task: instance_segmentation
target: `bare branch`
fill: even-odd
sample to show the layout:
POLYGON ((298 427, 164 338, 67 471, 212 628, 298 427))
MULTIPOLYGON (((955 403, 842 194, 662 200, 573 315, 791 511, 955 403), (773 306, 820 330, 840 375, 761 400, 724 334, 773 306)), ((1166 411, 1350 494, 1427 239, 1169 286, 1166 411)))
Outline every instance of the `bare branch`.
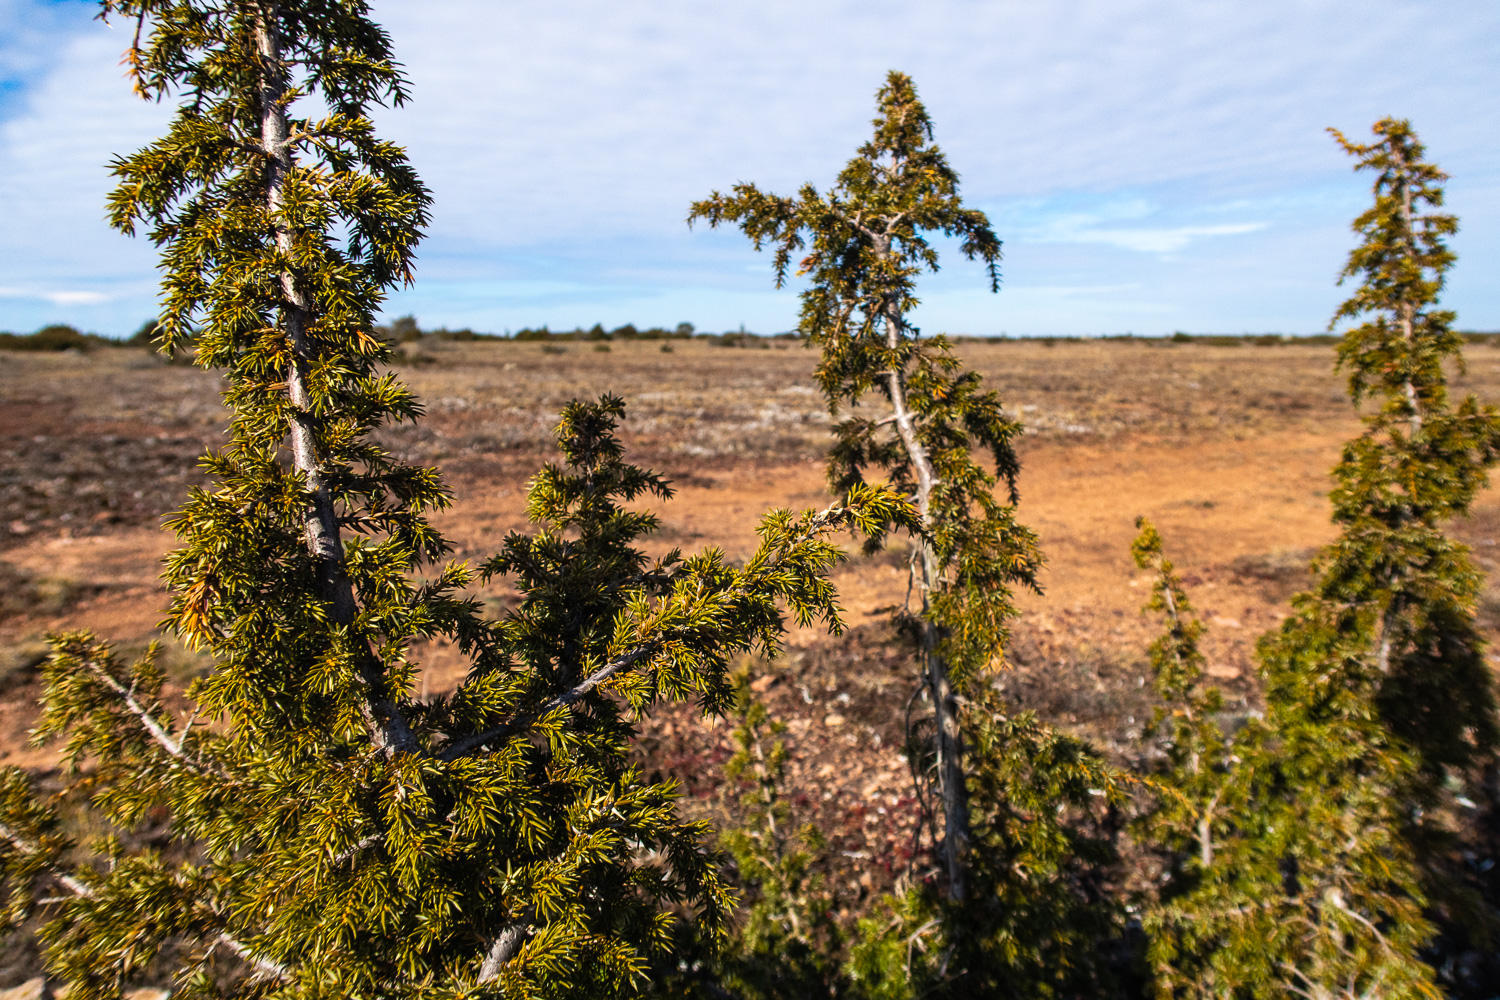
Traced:
POLYGON ((368 835, 334 857, 332 864, 336 866, 350 860, 360 852, 384 839, 386 835, 383 831, 368 835))
MULTIPOLYGON (((451 762, 487 743, 504 738, 558 708, 572 705, 613 676, 654 653, 672 636, 668 633, 647 641, 602 666, 573 688, 554 697, 537 709, 516 717, 501 725, 456 741, 448 746, 439 756, 442 761, 451 762)), ((794 546, 810 539, 845 508, 836 502, 809 518, 807 531, 789 543, 794 546)), ((745 591, 741 586, 726 591, 724 596, 734 596, 745 591)))
POLYGON ((664 639, 658 638, 635 648, 629 652, 609 662, 572 689, 556 696, 537 709, 492 729, 458 740, 442 752, 441 759, 450 762, 485 744, 505 737, 558 708, 573 704, 614 675, 653 653, 660 647, 664 639))
MULTIPOLYGON (((247 946, 226 932, 221 932, 214 939, 214 946, 223 945, 263 974, 285 980, 291 978, 290 970, 276 962, 254 955, 247 946)), ((91 887, 47 861, 45 865, 48 876, 79 898, 90 899, 95 898, 97 892, 91 887)), ((0 823, 0 838, 10 843, 14 849, 26 854, 39 856, 43 854, 41 847, 14 831, 7 825, 0 823)), ((39 902, 48 903, 64 903, 67 898, 49 897, 39 902)))
POLYGON ((181 760, 186 760, 181 741, 172 737, 135 698, 133 689, 126 689, 91 657, 84 660, 84 664, 103 684, 120 697, 132 714, 138 718, 143 728, 148 732, 152 739, 172 756, 181 760))
MULTIPOLYGON (((93 889, 65 872, 58 870, 49 864, 48 873, 60 884, 76 895, 85 898, 91 898, 95 895, 93 889)), ((39 855, 43 853, 40 847, 22 836, 5 824, 0 823, 0 837, 9 842, 17 850, 28 855, 39 855)))
POLYGON ((215 945, 222 945, 264 975, 286 980, 291 978, 290 970, 276 962, 254 955, 246 946, 226 933, 221 933, 215 940, 215 945))
POLYGON ((516 955, 530 929, 530 920, 522 919, 504 928, 495 939, 481 966, 478 981, 484 983, 496 979, 505 965, 516 955))

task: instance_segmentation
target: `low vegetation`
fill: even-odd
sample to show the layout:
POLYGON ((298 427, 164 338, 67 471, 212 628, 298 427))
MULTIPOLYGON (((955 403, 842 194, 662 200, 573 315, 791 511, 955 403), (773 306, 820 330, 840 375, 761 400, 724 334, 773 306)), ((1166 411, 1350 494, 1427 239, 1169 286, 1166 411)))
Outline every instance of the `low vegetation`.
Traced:
MULTIPOLYGON (((388 40, 362 3, 104 0, 103 11, 139 27, 126 64, 145 97, 185 95, 166 137, 114 163, 113 224, 157 243, 166 275, 163 314, 137 334, 200 368, 171 378, 224 401, 195 411, 188 395, 164 393, 159 408, 183 426, 163 467, 206 445, 200 481, 178 483, 166 642, 132 650, 73 628, 11 649, 0 685, 40 696, 34 739, 60 755, 62 769, 0 768, 0 917, 51 990, 105 1000, 148 982, 188 997, 304 997, 1175 998, 1341 1000, 1494 995, 1500 912, 1500 725, 1483 632, 1483 560, 1453 539, 1500 457, 1500 411, 1450 391, 1465 347, 1489 344, 1438 306, 1457 220, 1440 212, 1443 180, 1406 121, 1381 120, 1368 144, 1334 136, 1376 180, 1344 276, 1356 285, 1329 334, 1348 393, 1258 385, 1268 422, 1339 413, 1353 432, 1333 473, 1333 540, 1322 548, 1225 557, 1222 572, 1292 606, 1256 646, 1253 680, 1213 662, 1192 579, 1171 562, 1172 541, 1143 519, 1132 552, 1159 638, 1124 670, 1013 637, 1020 599, 1040 591, 1045 554, 1023 506, 1023 429, 1106 437, 1085 372, 974 363, 1008 347, 923 335, 909 321, 920 277, 939 266, 930 235, 950 235, 998 291, 1000 242, 984 214, 966 206, 911 79, 893 72, 880 92, 873 134, 825 193, 808 183, 792 198, 744 184, 693 205, 692 219, 739 226, 784 278, 794 265, 810 278, 794 336, 700 335, 691 327, 521 331, 510 338, 373 321, 389 290, 408 280, 430 197, 400 149, 378 138, 368 113, 408 97, 388 40), (696 347, 765 347, 754 359, 692 356, 744 382, 768 455, 826 463, 826 497, 762 515, 732 555, 671 520, 676 486, 633 455, 615 385, 580 398, 576 341, 612 358, 592 370, 620 383, 678 372, 696 347), (525 519, 464 560, 439 524, 455 496, 436 468, 462 425, 476 455, 525 468, 525 519), (457 355, 508 373, 510 438, 461 398, 415 391, 457 355), (854 537, 865 566, 904 577, 908 596, 851 631, 832 576, 850 557, 839 538, 854 537), (811 722, 784 714, 795 703, 822 717, 827 758, 809 780, 791 743, 811 722), (896 752, 901 765, 855 793, 839 771, 896 752), (1028 377, 1078 404, 1057 420, 1024 401, 1028 377), (429 692, 426 656, 456 660, 451 685, 429 692), (828 636, 781 660, 788 630, 828 636), (517 407, 530 377, 564 388, 517 407), (863 816, 862 842, 829 818, 863 816)), ((1275 335, 1220 339, 1181 333, 1146 346, 1138 430, 1187 432, 1222 411, 1176 353, 1307 349, 1275 335)), ((98 529, 125 517, 120 474, 103 474, 38 426, 10 452, 67 458, 98 491, 6 481, 10 543, 78 519, 97 492, 98 529)), ((0 564, 7 615, 64 617, 106 585, 0 564)), ((746 449, 691 452, 675 426, 657 427, 683 472, 756 460, 746 449)), ((63 326, 0 344, 34 352, 84 352, 107 343, 63 326)))

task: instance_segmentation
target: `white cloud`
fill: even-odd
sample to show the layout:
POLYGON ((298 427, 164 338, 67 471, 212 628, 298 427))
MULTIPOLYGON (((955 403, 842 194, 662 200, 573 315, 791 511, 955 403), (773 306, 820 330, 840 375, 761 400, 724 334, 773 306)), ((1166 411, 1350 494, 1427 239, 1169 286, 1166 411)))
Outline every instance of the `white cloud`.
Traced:
POLYGON ((1080 227, 1073 229, 1060 229, 1045 240, 1053 242, 1102 244, 1135 251, 1164 254, 1180 251, 1196 238, 1245 234, 1265 228, 1265 222, 1241 223, 1161 228, 1100 228, 1080 227))
POLYGON ((1119 283, 1106 285, 1045 285, 1025 286, 1018 294, 1029 296, 1058 297, 1068 298, 1079 296, 1117 295, 1121 293, 1135 293, 1141 290, 1140 283, 1119 283))
POLYGON ((1237 215, 1276 213, 1284 217, 1292 213, 1276 199, 1242 200, 1226 204, 1203 203, 1166 208, 1139 196, 1096 199, 1073 197, 1054 199, 1033 199, 1001 205, 994 213, 1013 240, 1042 244, 1095 244, 1144 253, 1176 254, 1201 238, 1240 235, 1261 231, 1271 224, 1264 219, 1223 222, 1205 220, 1237 215))
POLYGON ((39 49, 47 54, 50 68, 13 98, 0 125, 0 209, 6 220, 6 253, 0 276, 10 291, 0 309, 0 328, 24 329, 57 320, 116 333, 128 332, 154 312, 154 253, 146 240, 131 240, 110 230, 105 221, 105 198, 112 185, 107 164, 113 157, 142 145, 163 129, 171 108, 147 103, 133 96, 120 68, 120 52, 129 41, 125 29, 78 18, 64 20, 39 49))
MULTIPOLYGON (((1007 289, 1152 284, 1151 295, 1194 329, 1237 328, 1273 297, 1282 328, 1321 327, 1351 215, 1349 203, 1307 193, 1365 190, 1322 128, 1334 124, 1356 133, 1386 113, 1411 116, 1439 162, 1455 176, 1450 202, 1464 219, 1460 266, 1482 276, 1500 262, 1500 173, 1494 169, 1494 121, 1500 120, 1500 4, 1433 5, 1412 0, 1085 0, 1063 5, 1007 0, 767 0, 751 5, 688 0, 524 0, 500 6, 470 0, 376 1, 413 82, 413 104, 378 116, 382 132, 405 144, 437 199, 414 290, 394 296, 392 309, 418 303, 435 321, 505 328, 587 313, 608 319, 785 329, 796 316, 795 295, 771 292, 766 269, 739 236, 684 227, 688 202, 743 178, 786 193, 808 179, 825 187, 865 135, 883 72, 898 67, 914 75, 969 199, 991 207, 1007 247, 1007 289), (1042 202, 1055 217, 1012 217, 1000 208, 1023 199, 1042 202), (1098 216, 1099 207, 1135 199, 1146 214, 1098 216), (555 289, 537 298, 515 292, 527 281, 555 289), (1163 254, 1180 258, 1172 272, 1154 270, 1163 254), (666 310, 666 315, 619 315, 629 308, 666 310), (1062 219, 1078 200, 1089 219, 1062 219), (1175 283, 1188 270, 1199 283, 1175 283)), ((151 287, 153 254, 147 244, 112 235, 102 223, 107 160, 159 132, 167 110, 133 100, 117 66, 123 33, 74 18, 55 21, 28 19, 53 34, 29 44, 22 91, 0 107, 0 209, 8 220, 4 281, 19 287, 151 287)), ((970 329, 1014 329, 1006 295, 969 300, 958 293, 973 276, 957 261, 922 296, 970 329)), ((1052 301, 1053 313, 1030 313, 1039 333, 1106 323, 1111 295, 1052 301)), ((1500 326, 1500 290, 1456 272, 1449 301, 1474 323, 1500 326)), ((135 292, 66 313, 125 332, 151 311, 150 294, 135 292)), ((43 308, 10 298, 0 310, 0 327, 41 320, 43 308)), ((48 9, 43 0, 0 0, 2 16, 48 9)), ((1112 303, 1123 317, 1138 301, 1122 290, 1112 303)))
POLYGON ((101 292, 84 290, 34 290, 11 288, 0 288, 0 298, 44 301, 56 306, 95 305, 110 301, 111 296, 101 292))

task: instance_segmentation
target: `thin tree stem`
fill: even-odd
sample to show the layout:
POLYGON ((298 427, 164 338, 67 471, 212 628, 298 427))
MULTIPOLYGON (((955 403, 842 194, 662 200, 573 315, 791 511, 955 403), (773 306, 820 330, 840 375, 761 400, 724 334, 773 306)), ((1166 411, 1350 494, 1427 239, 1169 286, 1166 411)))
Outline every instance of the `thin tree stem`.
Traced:
POLYGON ((1213 814, 1222 793, 1222 788, 1214 794, 1203 810, 1197 826, 1197 832, 1199 843, 1199 859, 1201 867, 1206 870, 1212 866, 1214 861, 1214 851, 1212 833, 1212 826, 1213 814))
MULTIPOLYGON (((304 520, 304 538, 309 553, 317 565, 321 597, 328 603, 332 622, 346 628, 353 624, 359 610, 345 560, 337 512, 318 453, 316 432, 317 422, 309 386, 317 360, 317 350, 306 333, 312 308, 289 266, 283 266, 279 276, 283 296, 281 314, 291 348, 286 380, 291 407, 290 438, 293 467, 303 475, 310 501, 304 520)), ((295 235, 284 214, 286 189, 293 163, 286 106, 288 91, 276 2, 261 5, 256 34, 260 58, 261 139, 267 160, 267 210, 273 222, 277 249, 284 262, 291 262, 295 253, 295 235)), ((396 705, 386 694, 384 673, 365 640, 357 640, 355 652, 360 677, 368 691, 363 713, 377 747, 387 752, 420 750, 420 745, 396 705)))
MULTIPOLYGON (((1395 153, 1398 182, 1400 186, 1402 204, 1401 213, 1404 230, 1404 236, 1408 251, 1415 254, 1415 232, 1410 178, 1407 176, 1408 166, 1399 148, 1395 153)), ((1403 381, 1402 389, 1410 410, 1408 421, 1413 437, 1422 429, 1423 421, 1418 395, 1409 374, 1403 381)), ((1416 309, 1415 304, 1408 300, 1399 305, 1399 319, 1408 352, 1408 365, 1415 346, 1414 320, 1416 309)))
MULTIPOLYGON (((292 406, 290 431, 293 465, 304 477, 310 497, 304 532, 309 554, 317 561, 323 598, 331 604, 332 618, 338 624, 348 626, 357 615, 357 607, 345 565, 336 512, 317 452, 313 406, 308 387, 316 356, 306 332, 310 306, 289 268, 283 268, 279 276, 283 297, 281 313, 292 351, 287 373, 288 396, 292 406)), ((286 262, 295 254, 295 235, 283 215, 286 185, 293 166, 291 150, 286 141, 289 129, 286 108, 286 75, 282 61, 280 32, 276 24, 277 5, 271 2, 262 9, 257 39, 262 59, 261 74, 262 141, 267 159, 267 208, 274 225, 277 251, 286 262)))
POLYGON ((502 969, 519 951, 530 928, 530 920, 520 919, 504 928, 495 939, 481 966, 478 979, 481 984, 498 978, 502 969))
MULTIPOLYGON (((922 586, 923 624, 921 639, 928 689, 935 707, 939 787, 944 813, 944 835, 942 850, 949 880, 949 896, 954 902, 962 902, 966 893, 965 864, 970 838, 966 780, 962 760, 962 735, 957 704, 946 662, 937 649, 941 637, 938 626, 927 618, 932 592, 940 585, 937 557, 927 536, 931 528, 931 494, 938 482, 930 457, 920 437, 906 398, 903 372, 893 370, 886 373, 888 393, 893 410, 892 419, 917 476, 916 503, 925 533, 913 542, 918 550, 922 586)), ((894 351, 899 346, 904 324, 893 302, 885 310, 887 346, 894 351)), ((889 255, 889 236, 877 239, 877 253, 889 255)))
MULTIPOLYGON (((256 956, 248 947, 227 932, 221 932, 213 938, 213 943, 228 948, 262 974, 285 980, 290 978, 291 974, 287 968, 273 961, 256 956)), ((43 860, 43 866, 51 878, 79 898, 92 899, 97 895, 93 888, 56 867, 50 862, 43 860)), ((0 838, 9 843, 13 849, 24 854, 39 856, 43 854, 41 847, 0 822, 0 838)))

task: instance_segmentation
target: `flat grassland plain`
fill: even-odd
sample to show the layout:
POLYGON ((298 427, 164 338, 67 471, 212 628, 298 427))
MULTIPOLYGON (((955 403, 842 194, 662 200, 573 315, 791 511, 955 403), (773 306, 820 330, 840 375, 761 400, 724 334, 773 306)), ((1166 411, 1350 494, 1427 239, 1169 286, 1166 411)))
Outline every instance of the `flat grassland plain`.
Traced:
MULTIPOLYGON (((1039 534, 1047 560, 1042 595, 1023 595, 1007 664, 994 679, 1020 706, 1093 739, 1122 762, 1151 753, 1142 732, 1153 711, 1144 652, 1158 625, 1140 614, 1151 582, 1136 570, 1128 553, 1137 514, 1155 520, 1206 624, 1209 672, 1239 712, 1257 707, 1254 640, 1284 617, 1315 547, 1331 539, 1327 475, 1358 426, 1329 344, 1215 345, 1139 340, 962 342, 956 351, 1025 423, 1019 518, 1039 534)), ((696 342, 557 343, 424 341, 406 345, 397 368, 428 406, 422 422, 381 431, 384 444, 408 460, 440 466, 457 502, 435 518, 461 559, 482 560, 513 530, 525 530, 525 481, 556 453, 551 432, 567 399, 615 392, 627 401, 627 457, 670 476, 679 492, 672 501, 653 505, 663 524, 647 549, 722 547, 732 558, 752 551, 756 521, 768 508, 826 506, 823 460, 831 422, 812 376, 816 355, 795 343, 765 340, 758 349, 696 342)), ((49 629, 88 628, 132 651, 151 640, 164 605, 158 562, 174 541, 158 524, 200 476, 196 456, 224 440, 217 376, 124 347, 83 354, 0 353, 0 761, 45 770, 56 764, 54 751, 25 744, 35 717, 42 638, 49 629)), ((850 559, 834 574, 851 629, 837 640, 794 628, 781 659, 753 664, 756 691, 789 726, 791 794, 801 820, 816 820, 830 836, 835 882, 849 904, 909 871, 920 807, 912 796, 902 741, 915 672, 886 619, 907 597, 906 559, 900 548, 865 557, 851 541, 850 559)), ((688 810, 723 817, 736 798, 720 785, 718 764, 730 754, 729 728, 684 706, 666 706, 641 723, 641 756, 649 771, 680 778, 688 810)), ((1500 554, 1500 495, 1484 493, 1472 518, 1451 526, 1489 572, 1500 554)), ((1500 401, 1500 347, 1472 344, 1453 390, 1500 401)), ((465 668, 453 649, 423 649, 423 693, 449 690, 465 668)), ((176 693, 206 664, 170 643, 163 658, 176 693)), ((1480 618, 1493 639, 1500 620, 1500 591, 1486 591, 1480 618)), ((481 595, 499 609, 517 597, 498 581, 481 595)))

